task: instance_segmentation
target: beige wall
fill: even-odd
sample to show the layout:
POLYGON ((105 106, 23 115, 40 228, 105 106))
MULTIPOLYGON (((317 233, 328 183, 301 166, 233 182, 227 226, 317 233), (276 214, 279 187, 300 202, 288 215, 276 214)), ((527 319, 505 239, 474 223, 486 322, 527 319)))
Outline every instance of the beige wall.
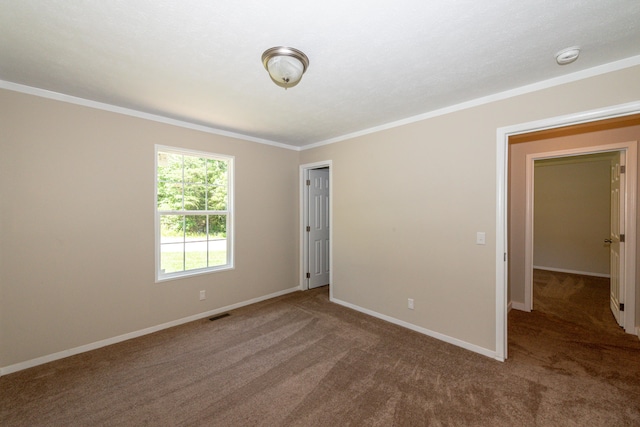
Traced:
POLYGON ((493 351, 495 347, 496 128, 640 100, 640 67, 636 67, 456 112, 299 153, 0 90, 1 155, 0 160, 0 366, 5 366, 149 327, 296 286, 298 266, 298 165, 325 160, 333 160, 333 292, 336 299, 493 351), (154 143, 236 155, 236 270, 158 284, 154 281, 153 200, 153 147, 154 143), (475 245, 476 231, 486 231, 487 245, 475 245), (207 289, 207 301, 198 301, 198 290, 207 289), (415 311, 407 310, 407 298, 415 299, 415 311))
POLYGON ((294 151, 238 140, 0 89, 0 297, 0 367, 7 366, 194 315, 298 286, 297 265, 298 153, 294 151), (154 143, 235 156, 235 205, 236 269, 228 271, 154 284, 154 143), (199 302, 199 290, 206 290, 207 299, 199 302))
MULTIPOLYGON (((524 304, 525 258, 525 174, 526 155, 530 154, 549 152, 575 148, 596 146, 635 140, 640 140, 640 126, 632 126, 622 128, 540 140, 510 145, 510 160, 511 164, 509 186, 510 219, 509 232, 509 277, 511 300, 520 303, 524 304)), ((640 324, 640 308, 636 312, 636 324, 640 324)), ((638 263, 636 277, 640 277, 640 263, 638 263)), ((637 292, 636 297, 640 299, 640 292, 637 292)), ((637 213, 640 215, 640 209, 637 213)))
POLYGON ((495 269, 496 197, 496 128, 625 103, 640 99, 640 66, 484 105, 301 152, 301 163, 333 160, 333 292, 336 299, 493 351, 496 347, 495 269), (475 244, 477 231, 486 231, 487 243, 484 247, 475 244), (407 310, 407 298, 415 299, 415 310, 407 310))
POLYGON ((600 275, 609 275, 609 247, 603 243, 610 235, 610 154, 535 161, 534 186, 534 266, 538 268, 546 268, 600 275))

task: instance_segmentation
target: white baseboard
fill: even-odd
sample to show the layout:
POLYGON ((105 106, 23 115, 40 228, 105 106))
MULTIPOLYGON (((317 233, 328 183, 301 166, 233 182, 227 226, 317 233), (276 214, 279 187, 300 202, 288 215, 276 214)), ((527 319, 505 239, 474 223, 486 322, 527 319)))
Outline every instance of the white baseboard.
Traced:
POLYGON ((510 307, 516 310, 523 311, 529 311, 525 309, 525 304, 521 302, 513 301, 510 302, 510 307))
POLYGON ((507 306, 507 313, 508 313, 512 310, 513 306, 512 308, 512 302, 510 301, 507 306))
POLYGON ((360 312, 389 322, 406 328, 440 340, 488 357, 495 359, 499 361, 503 361, 503 359, 499 358, 496 351, 487 349, 443 334, 391 317, 371 310, 366 309, 350 303, 337 299, 331 298, 331 301, 338 304, 360 312))
POLYGON ((536 269, 551 271, 564 273, 591 276, 595 277, 610 278, 610 274, 606 274, 590 272, 581 271, 566 269, 534 265, 533 268, 536 269))
POLYGON ((198 314, 129 333, 81 346, 11 365, 4 367, 0 367, 0 376, 6 375, 74 355, 86 352, 117 343, 149 334, 183 324, 239 308, 300 290, 298 286, 267 295, 198 314))

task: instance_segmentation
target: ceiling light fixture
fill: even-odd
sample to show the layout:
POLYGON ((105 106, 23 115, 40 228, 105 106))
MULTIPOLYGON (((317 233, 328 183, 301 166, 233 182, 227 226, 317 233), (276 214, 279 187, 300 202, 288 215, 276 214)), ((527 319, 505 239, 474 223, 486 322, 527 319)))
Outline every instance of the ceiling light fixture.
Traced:
POLYGON ((562 50, 557 53, 555 57, 556 61, 559 65, 564 65, 569 64, 577 60, 580 53, 580 47, 571 47, 562 50))
POLYGON ((280 46, 267 49, 262 55, 262 61, 264 66, 274 83, 281 87, 288 88, 297 85, 305 72, 309 65, 308 57, 301 51, 293 48, 280 46))

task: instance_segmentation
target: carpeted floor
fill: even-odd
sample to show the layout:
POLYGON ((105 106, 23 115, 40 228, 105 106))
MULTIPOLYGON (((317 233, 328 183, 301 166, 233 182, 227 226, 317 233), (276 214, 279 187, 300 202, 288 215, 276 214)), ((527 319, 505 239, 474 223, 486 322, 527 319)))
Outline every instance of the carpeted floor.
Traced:
POLYGON ((617 328, 607 307, 607 280, 538 271, 535 278, 534 313, 512 311, 509 316, 509 360, 502 363, 328 302, 328 288, 295 293, 233 311, 230 316, 212 322, 206 319, 9 375, 0 378, 0 426, 105 426, 109 425, 198 426, 327 426, 350 425, 383 426, 623 426, 640 425, 640 341, 617 328))

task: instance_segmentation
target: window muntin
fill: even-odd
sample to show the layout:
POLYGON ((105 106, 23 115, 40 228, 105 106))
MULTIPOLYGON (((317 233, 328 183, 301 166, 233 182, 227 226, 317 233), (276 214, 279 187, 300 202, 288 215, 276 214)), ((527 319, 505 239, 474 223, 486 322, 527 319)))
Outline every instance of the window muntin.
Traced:
POLYGON ((195 274, 233 268, 232 245, 232 215, 231 206, 233 157, 168 147, 156 146, 156 277, 158 281, 195 274))

